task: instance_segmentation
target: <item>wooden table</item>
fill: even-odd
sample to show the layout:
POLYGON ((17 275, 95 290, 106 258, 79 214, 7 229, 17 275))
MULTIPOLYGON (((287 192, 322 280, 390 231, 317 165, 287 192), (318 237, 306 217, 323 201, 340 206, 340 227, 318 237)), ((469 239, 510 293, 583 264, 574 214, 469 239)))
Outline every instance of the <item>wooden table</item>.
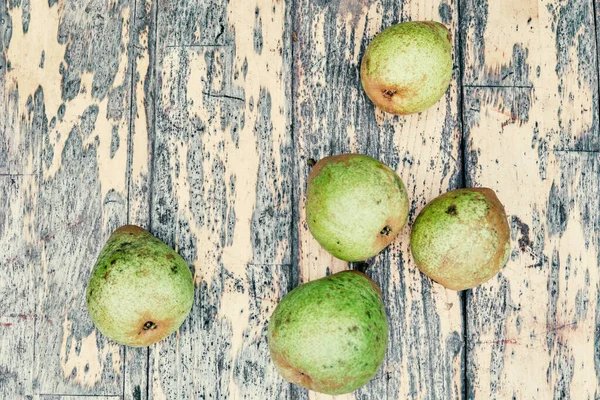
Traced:
POLYGON ((433 283, 416 269, 409 250, 409 225, 389 248, 369 263, 369 274, 381 285, 391 326, 386 360, 374 379, 360 391, 336 399, 600 399, 600 153, 596 1, 587 0, 228 0, 2 0, 0 12, 0 399, 74 400, 79 399, 328 399, 282 381, 270 361, 265 337, 267 321, 279 298, 298 284, 349 267, 324 252, 309 233, 303 216, 309 160, 344 152, 366 153, 397 169, 412 198, 410 224, 425 203, 441 193, 457 187, 486 186, 495 189, 509 216, 513 246, 510 261, 499 275, 475 290, 456 293, 433 283), (113 229, 124 223, 140 224, 178 250, 194 271, 197 290, 193 310, 178 333, 147 349, 123 348, 96 332, 85 309, 85 286, 97 254, 113 229), (360 87, 359 64, 366 46, 376 33, 395 22, 410 20, 442 20, 453 32, 455 68, 451 87, 440 102, 423 114, 395 118, 376 109, 360 87))

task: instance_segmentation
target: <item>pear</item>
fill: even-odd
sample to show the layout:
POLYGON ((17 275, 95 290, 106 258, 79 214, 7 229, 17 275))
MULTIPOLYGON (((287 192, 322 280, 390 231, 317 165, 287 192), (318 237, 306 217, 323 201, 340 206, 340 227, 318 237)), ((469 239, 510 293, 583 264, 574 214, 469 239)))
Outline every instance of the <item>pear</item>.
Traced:
POLYGON ((194 297, 194 284, 192 275, 186 262, 171 248, 143 228, 131 225, 125 225, 113 232, 102 250, 92 271, 87 288, 87 307, 92 320, 100 332, 117 343, 134 347, 148 346, 166 337, 179 328, 191 310, 194 297))
POLYGON ((352 392, 367 383, 375 374, 381 365, 385 355, 388 335, 388 325, 385 311, 381 298, 381 291, 375 282, 362 273, 355 271, 344 271, 299 286, 287 294, 278 304, 270 319, 268 327, 268 342, 271 358, 280 374, 288 381, 311 390, 328 394, 340 394, 352 392))
POLYGON ((362 59, 360 72, 362 85, 366 93, 376 106, 386 112, 394 114, 409 114, 424 111, 438 101, 446 91, 452 78, 453 69, 451 36, 447 28, 441 23, 430 21, 411 21, 394 25, 380 32, 369 44, 362 59))
POLYGON ((409 207, 406 189, 402 181, 393 169, 370 157, 358 154, 344 154, 324 158, 314 165, 308 178, 306 208, 306 216, 308 228, 319 244, 335 257, 348 261, 363 261, 377 254, 393 241, 407 221, 409 207))
POLYGON ((472 188, 451 191, 441 195, 430 202, 421 210, 413 225, 411 233, 411 250, 416 264, 420 270, 434 281, 450 289, 463 290, 475 287, 487 281, 497 274, 506 263, 510 253, 510 231, 504 208, 493 190, 486 188, 472 188))

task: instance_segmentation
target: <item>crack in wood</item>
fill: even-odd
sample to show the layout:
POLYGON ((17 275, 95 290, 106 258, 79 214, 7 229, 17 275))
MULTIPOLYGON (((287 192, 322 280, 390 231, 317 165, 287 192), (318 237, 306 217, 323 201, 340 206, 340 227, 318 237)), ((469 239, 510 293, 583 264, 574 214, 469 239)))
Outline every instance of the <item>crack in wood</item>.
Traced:
POLYGON ((484 85, 470 84, 466 84, 468 85, 463 85, 464 88, 491 88, 510 89, 534 89, 534 85, 484 85))
POLYGON ((165 45, 165 47, 169 49, 174 48, 220 48, 233 47, 233 44, 229 43, 217 43, 207 44, 197 43, 193 43, 191 44, 173 44, 165 45))
POLYGON ((202 94, 203 94, 210 97, 218 98, 222 98, 239 101, 241 102, 245 102, 245 99, 240 97, 233 96, 224 94, 216 94, 208 92, 202 92, 202 94))

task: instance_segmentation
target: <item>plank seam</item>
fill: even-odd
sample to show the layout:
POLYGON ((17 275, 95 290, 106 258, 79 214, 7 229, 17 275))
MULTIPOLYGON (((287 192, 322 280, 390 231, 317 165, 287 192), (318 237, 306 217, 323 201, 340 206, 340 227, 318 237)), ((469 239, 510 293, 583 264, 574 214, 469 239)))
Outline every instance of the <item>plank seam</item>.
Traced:
MULTIPOLYGON (((290 57, 289 61, 290 79, 290 131, 292 162, 292 182, 297 178, 300 182, 300 169, 298 157, 296 157, 298 149, 296 141, 296 126, 295 122, 296 112, 296 97, 297 90, 295 82, 296 52, 296 47, 298 42, 297 35, 295 31, 296 27, 298 2, 295 0, 287 0, 285 3, 290 5, 288 16, 288 25, 290 28, 288 34, 288 43, 290 43, 290 57)), ((297 227, 299 216, 299 210, 295 194, 297 189, 295 184, 290 191, 290 199, 292 208, 292 212, 290 228, 290 236, 291 240, 290 249, 291 255, 290 262, 290 266, 288 270, 288 278, 287 292, 291 291, 297 284, 297 272, 299 267, 298 262, 298 245, 299 235, 297 227)), ((293 400, 296 394, 293 383, 288 383, 288 399, 293 400)))
POLYGON ((108 395, 86 394, 67 394, 61 393, 63 394, 51 393, 40 393, 39 396, 45 396, 72 397, 93 398, 99 398, 101 397, 106 398, 106 397, 120 399, 123 397, 120 395, 108 395))
MULTIPOLYGON (((595 48, 596 60, 595 58, 596 64, 596 74, 597 82, 596 82, 598 97, 597 95, 598 101, 596 105, 597 108, 600 109, 600 61, 598 51, 599 51, 598 46, 598 37, 597 16, 598 18, 596 0, 592 0, 593 17, 594 29, 595 48)), ((597 127, 600 132, 600 120, 597 127)))
POLYGON ((600 150, 587 150, 567 149, 554 149, 553 152, 556 153, 582 153, 595 154, 599 154, 600 152, 600 150))
POLYGON ((515 89, 534 89, 534 85, 484 85, 470 84, 466 84, 468 85, 463 85, 463 88, 496 88, 515 89))
MULTIPOLYGON (((459 70, 457 75, 458 85, 458 104, 460 115, 459 123, 460 135, 460 152, 461 162, 458 164, 461 169, 461 178, 460 187, 467 187, 467 162, 466 158, 467 150, 467 142, 465 136, 465 126, 464 93, 465 87, 472 87, 464 84, 465 63, 464 50, 462 19, 463 11, 461 5, 463 0, 457 0, 457 21, 456 25, 458 30, 457 39, 458 65, 459 70)), ((463 291, 459 297, 461 303, 462 331, 462 344, 461 367, 461 382, 462 386, 461 390, 463 399, 467 399, 469 384, 467 375, 468 349, 467 342, 468 336, 467 299, 467 291, 463 291)))
MULTIPOLYGON (((131 223, 130 218, 131 211, 130 213, 131 202, 130 202, 132 178, 133 150, 133 138, 134 120, 133 116, 134 100, 137 100, 134 95, 135 87, 134 81, 135 81, 134 67, 137 54, 134 55, 133 40, 136 33, 137 3, 140 0, 133 0, 133 15, 130 19, 129 23, 130 27, 130 35, 128 49, 129 56, 131 57, 129 65, 130 90, 129 99, 129 123, 128 140, 127 157, 126 174, 127 196, 127 214, 126 218, 127 223, 131 223)), ((124 382, 125 380, 125 376, 123 376, 124 382)), ((123 383, 123 388, 126 386, 123 383)))
MULTIPOLYGON (((152 18, 152 23, 154 30, 154 39, 153 48, 150 48, 150 40, 149 43, 149 57, 154 54, 154 60, 150 65, 152 69, 150 74, 152 95, 152 116, 153 122, 152 136, 151 150, 149 168, 149 184, 148 182, 149 197, 148 204, 149 208, 148 223, 148 229, 151 230, 153 225, 153 205, 154 187, 155 155, 157 119, 156 115, 157 105, 158 81, 157 75, 158 63, 158 21, 159 7, 156 1, 151 3, 154 8, 152 18)), ((146 350, 146 400, 150 400, 150 361, 151 351, 149 346, 146 350)), ((149 34, 152 33, 149 26, 149 34)))
POLYGON ((210 44, 193 43, 191 44, 171 44, 165 45, 165 48, 169 49, 176 48, 203 48, 210 47, 208 48, 217 47, 215 48, 222 47, 233 47, 230 43, 218 44, 220 43, 210 44))
MULTIPOLYGON (((139 0, 133 0, 133 13, 129 20, 130 34, 128 49, 129 56, 131 57, 129 67, 130 90, 129 99, 129 126, 128 137, 126 175, 127 199, 126 220, 129 225, 131 222, 131 195, 133 156, 133 143, 134 115, 133 111, 134 105, 134 101, 138 101, 135 95, 135 66, 137 59, 137 54, 134 54, 134 38, 136 33, 137 23, 137 4, 139 0)), ((127 347, 123 345, 123 352, 122 389, 122 396, 125 397, 126 385, 127 357, 127 347)))

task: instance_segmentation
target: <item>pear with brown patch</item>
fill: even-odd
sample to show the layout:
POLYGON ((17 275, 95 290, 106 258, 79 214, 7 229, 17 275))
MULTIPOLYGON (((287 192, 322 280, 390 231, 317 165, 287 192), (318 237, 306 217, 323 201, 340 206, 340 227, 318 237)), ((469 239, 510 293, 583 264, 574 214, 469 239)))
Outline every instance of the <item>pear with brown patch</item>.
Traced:
POLYGON ((447 28, 441 23, 430 21, 411 21, 394 25, 380 32, 369 44, 362 59, 360 72, 362 85, 366 93, 376 106, 386 112, 394 114, 409 114, 424 111, 440 100, 448 88, 452 77, 453 66, 451 36, 447 28))
POLYGON ((487 281, 497 274, 506 263, 510 253, 510 231, 504 208, 493 190, 486 188, 471 188, 451 191, 441 195, 430 202, 420 212, 413 225, 411 235, 411 250, 416 264, 420 270, 434 281, 450 289, 463 290, 475 287, 487 281))
POLYGON ((403 182, 393 169, 373 158, 359 154, 343 154, 324 158, 314 165, 308 179, 306 213, 308 228, 317 241, 331 254, 340 259, 347 261, 362 261, 376 255, 393 241, 407 221, 409 206, 407 192, 403 182))
POLYGON ((110 237, 102 250, 92 271, 86 294, 88 311, 94 324, 104 335, 120 344, 135 347, 148 346, 168 336, 178 329, 190 312, 194 297, 194 284, 192 275, 186 262, 171 248, 147 231, 137 226, 127 225, 119 228, 110 237))

